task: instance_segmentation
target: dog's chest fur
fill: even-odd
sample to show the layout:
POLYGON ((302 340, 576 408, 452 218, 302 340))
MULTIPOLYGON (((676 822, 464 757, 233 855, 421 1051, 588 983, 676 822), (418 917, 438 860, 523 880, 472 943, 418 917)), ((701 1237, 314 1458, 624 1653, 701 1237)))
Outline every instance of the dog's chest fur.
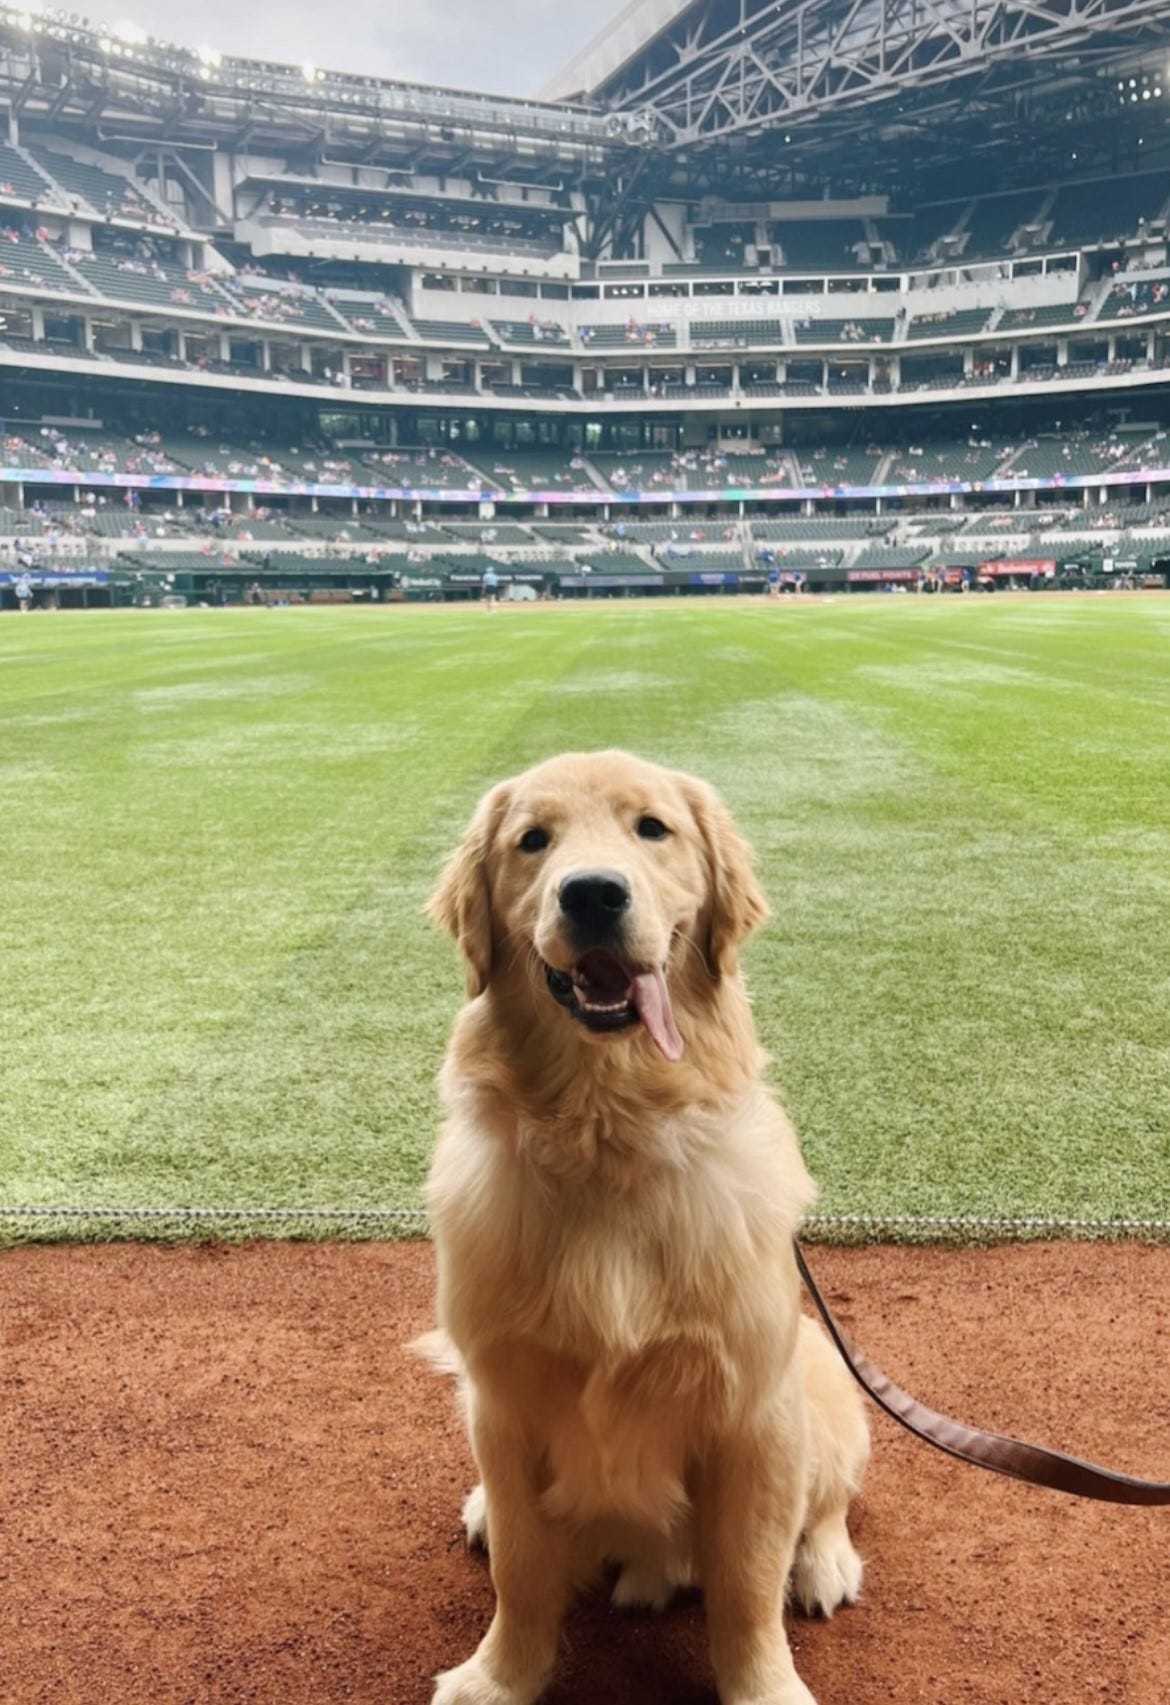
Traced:
POLYGON ((549 1508, 583 1522, 611 1514, 663 1528, 675 1520, 684 1498, 685 1463, 705 1432, 729 1422, 788 1362, 793 1314, 783 1295, 792 1284, 791 1235, 804 1202, 794 1196, 788 1123, 761 1089, 739 1109, 642 1118, 638 1132, 626 1130, 622 1147, 636 1158, 619 1189, 603 1142, 598 1165, 565 1176, 540 1162, 540 1148, 513 1125, 502 1142, 485 1124, 485 1109, 477 1108, 472 1130, 457 1111, 441 1139, 432 1176, 431 1205, 440 1257, 440 1315, 468 1364, 473 1381, 489 1380, 544 1438, 549 1508), (490 1202, 492 1224, 479 1213, 490 1202))

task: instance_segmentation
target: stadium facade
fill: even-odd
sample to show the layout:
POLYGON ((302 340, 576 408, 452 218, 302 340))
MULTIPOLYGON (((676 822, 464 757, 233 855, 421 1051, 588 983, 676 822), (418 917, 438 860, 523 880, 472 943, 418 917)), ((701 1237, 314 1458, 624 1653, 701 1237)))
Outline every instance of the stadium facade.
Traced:
POLYGON ((1166 579, 1170 563, 1170 255, 1170 6, 1139 0, 1029 0, 1023 5, 886 0, 636 0, 536 101, 430 88, 128 40, 69 15, 0 8, 0 418, 0 595, 24 577, 69 599, 467 594, 492 558, 508 579, 569 591, 723 591, 781 579, 849 589, 975 579, 985 585, 1166 579))

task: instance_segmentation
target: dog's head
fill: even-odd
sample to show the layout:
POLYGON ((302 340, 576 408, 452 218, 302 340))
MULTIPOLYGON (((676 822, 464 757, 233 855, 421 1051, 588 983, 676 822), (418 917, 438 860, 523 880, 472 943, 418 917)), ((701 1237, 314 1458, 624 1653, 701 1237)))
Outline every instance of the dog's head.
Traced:
POLYGON ((432 916, 455 936, 467 961, 469 995, 521 977, 529 981, 547 1007, 595 1038, 614 1038, 646 1032, 667 1059, 680 1059, 684 1046, 675 1018, 675 1003, 698 985, 714 986, 736 971, 739 946, 768 913, 745 843, 715 791, 695 779, 613 751, 557 757, 489 791, 447 867, 429 907, 432 916))

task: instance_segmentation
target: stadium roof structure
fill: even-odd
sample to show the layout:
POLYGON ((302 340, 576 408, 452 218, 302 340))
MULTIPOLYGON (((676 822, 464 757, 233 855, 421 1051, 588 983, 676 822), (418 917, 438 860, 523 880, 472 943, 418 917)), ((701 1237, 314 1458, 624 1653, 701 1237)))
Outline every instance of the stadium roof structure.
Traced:
POLYGON ((556 101, 578 99, 602 87, 639 56, 672 21, 690 8, 693 0, 630 0, 556 76, 540 91, 541 99, 556 101))
POLYGON ((855 188, 922 187, 941 173, 976 167, 986 188, 990 165, 1011 176, 1012 158, 1033 177, 1070 164, 1152 166, 1170 111, 1159 86, 1156 109, 1127 98, 1128 78, 1142 71, 1168 72, 1170 5, 1166 0, 635 0, 545 88, 544 94, 594 100, 611 111, 634 113, 682 167, 700 168, 717 151, 723 179, 787 171, 855 188))
POLYGON ((531 160, 603 175, 614 156, 644 149, 649 136, 629 120, 606 115, 595 103, 547 102, 450 89, 225 55, 205 49, 188 49, 55 10, 34 10, 27 6, 0 3, 0 106, 18 126, 27 119, 88 141, 97 132, 122 144, 206 146, 211 141, 236 147, 303 146, 307 155, 338 151, 363 163, 401 165, 412 171, 453 170, 468 160, 531 160))
POLYGON ((537 100, 482 94, 190 50, 90 22, 66 11, 35 11, 0 0, 0 102, 14 134, 26 124, 123 152, 168 149, 181 172, 183 148, 263 152, 267 145, 311 173, 322 160, 442 176, 488 165, 497 177, 585 191, 599 212, 591 248, 665 198, 744 204, 870 194, 927 201, 1052 180, 1170 166, 1170 0, 631 0, 537 100))

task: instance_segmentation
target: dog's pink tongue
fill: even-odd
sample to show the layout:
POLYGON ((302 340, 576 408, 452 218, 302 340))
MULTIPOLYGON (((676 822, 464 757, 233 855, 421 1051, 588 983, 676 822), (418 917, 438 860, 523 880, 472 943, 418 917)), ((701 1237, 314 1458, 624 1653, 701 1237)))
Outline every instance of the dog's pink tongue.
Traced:
POLYGON ((684 1052, 684 1044, 675 1024, 664 975, 659 968, 637 974, 632 980, 631 989, 632 1000, 646 1029, 665 1058, 672 1061, 680 1061, 684 1052))

